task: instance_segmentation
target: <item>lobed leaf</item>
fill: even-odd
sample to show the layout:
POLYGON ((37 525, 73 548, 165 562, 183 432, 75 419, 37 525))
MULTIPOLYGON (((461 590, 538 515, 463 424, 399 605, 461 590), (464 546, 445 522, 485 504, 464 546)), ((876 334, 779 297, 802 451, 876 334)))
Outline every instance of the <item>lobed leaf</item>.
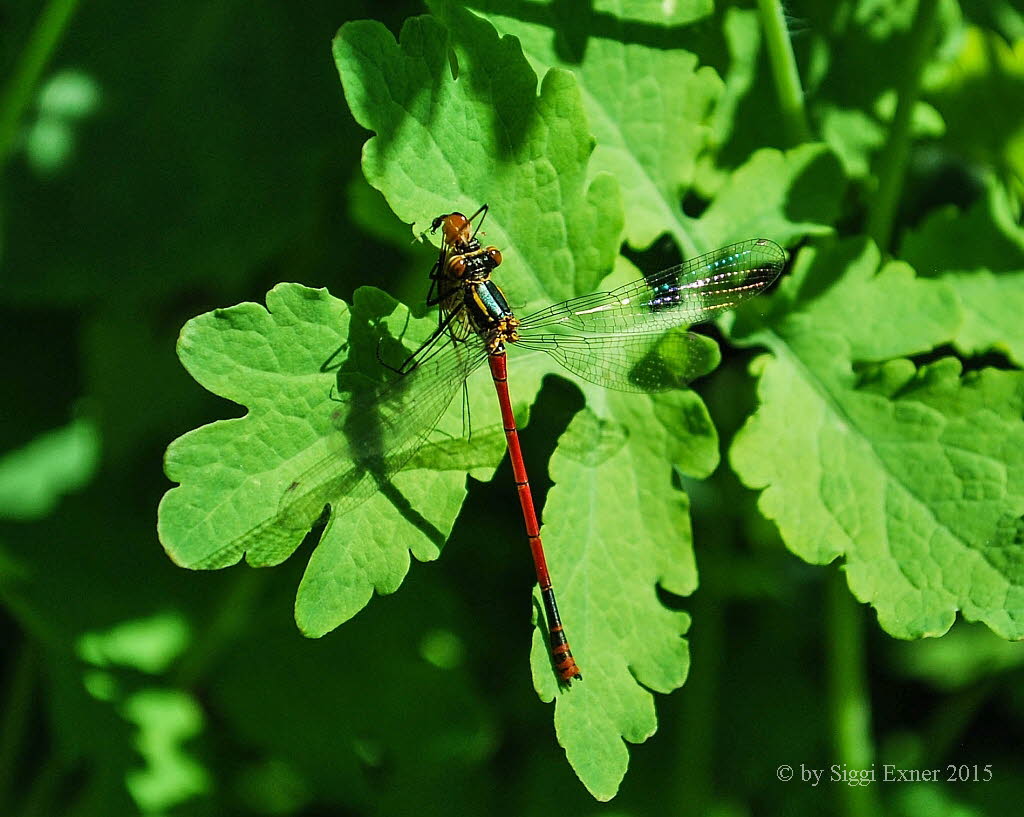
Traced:
MULTIPOLYGON (((713 173, 707 163, 708 153, 727 139, 738 98, 749 90, 753 56, 757 53, 759 34, 752 16, 731 8, 725 26, 733 61, 725 88, 716 71, 679 45, 679 36, 712 10, 707 2, 698 1, 676 4, 611 2, 573 22, 570 44, 559 35, 559 3, 541 3, 529 18, 498 2, 474 4, 500 31, 515 35, 538 73, 555 68, 572 69, 581 90, 584 108, 598 143, 592 161, 592 172, 607 171, 618 180, 625 206, 626 239, 635 247, 646 247, 662 233, 668 233, 688 257, 746 237, 767 236, 784 245, 801 235, 830 233, 844 187, 838 162, 823 145, 804 145, 791 151, 761 150, 749 157, 733 176, 724 178, 706 213, 697 218, 684 214, 681 204, 684 194, 697 185, 698 168, 704 161, 703 174, 713 173)), ((431 7, 443 15, 451 14, 449 3, 436 1, 431 7)))
MULTIPOLYGON (((622 217, 616 188, 610 177, 590 165, 593 146, 576 80, 557 68, 546 72, 537 98, 535 79, 514 37, 499 38, 487 22, 453 7, 445 10, 448 32, 428 17, 407 22, 398 45, 378 25, 353 23, 340 32, 335 51, 347 97, 360 123, 376 132, 364 148, 364 170, 402 219, 422 221, 465 200, 491 203, 484 230, 505 256, 499 277, 515 303, 548 302, 593 289, 614 259, 622 217), (388 75, 387 97, 373 77, 388 75)), ((587 680, 557 698, 557 734, 581 780, 600 798, 612 796, 628 762, 622 739, 642 741, 655 729, 649 688, 667 692, 681 684, 686 673, 685 616, 667 611, 654 593, 659 581, 678 592, 690 592, 695 584, 685 499, 671 484, 672 472, 664 451, 674 451, 704 474, 717 459, 714 431, 699 400, 689 393, 655 405, 643 397, 593 397, 618 408, 604 419, 620 428, 650 427, 648 440, 630 440, 619 455, 618 479, 606 479, 615 472, 589 465, 556 486, 550 493, 544 531, 548 556, 568 621, 579 622, 582 652, 592 661, 587 680), (562 502, 581 509, 607 505, 611 492, 642 471, 650 476, 643 496, 651 505, 617 521, 617 536, 633 540, 636 568, 627 580, 604 555, 601 543, 590 544, 592 531, 558 523, 562 502), (633 655, 595 605, 594 584, 632 595, 634 625, 650 624, 646 653, 633 655), (683 557, 673 569, 665 568, 675 553, 683 557), (618 717, 605 717, 615 701, 618 717), (670 447, 663 438, 678 435, 670 447)), ((532 395, 520 378, 537 378, 553 368, 544 356, 514 353, 510 367, 513 394, 532 395)), ((546 649, 534 650, 534 679, 544 699, 554 698, 554 681, 546 649)))
POLYGON ((381 191, 398 217, 423 231, 438 214, 459 210, 471 214, 484 202, 492 205, 484 226, 486 240, 501 248, 507 268, 516 275, 498 275, 516 309, 563 299, 591 290, 610 269, 618 247, 622 218, 617 186, 608 174, 588 175, 588 162, 594 147, 573 76, 563 71, 548 72, 537 95, 537 80, 514 37, 499 38, 490 24, 466 12, 454 9, 448 29, 429 16, 410 18, 403 27, 399 44, 381 24, 362 20, 344 25, 334 42, 335 58, 349 104, 359 124, 376 133, 363 147, 363 170, 370 184, 381 191))
MULTIPOLYGON (((378 23, 358 22, 344 25, 334 42, 335 60, 356 121, 374 132, 363 147, 363 173, 401 219, 423 229, 437 214, 490 204, 483 232, 505 255, 496 277, 518 312, 596 289, 613 265, 623 224, 622 206, 612 168, 638 201, 661 168, 670 171, 658 194, 668 203, 690 180, 705 125, 694 126, 693 143, 682 155, 641 154, 629 103, 612 109, 606 125, 621 136, 617 156, 595 157, 585 98, 573 74, 553 66, 539 84, 515 37, 500 37, 489 23, 463 10, 445 8, 446 28, 429 16, 407 20, 398 42, 378 23)), ((686 497, 673 486, 673 464, 695 475, 708 475, 717 462, 717 437, 701 401, 690 392, 647 398, 604 393, 587 386, 589 410, 574 421, 551 461, 554 483, 545 511, 545 539, 567 626, 587 680, 557 695, 555 729, 576 772, 597 798, 612 797, 628 765, 625 741, 641 742, 656 729, 651 691, 669 692, 684 683, 688 665, 685 615, 665 608, 656 587, 684 595, 697 586, 686 497)), ((329 360, 342 363, 345 376, 374 376, 374 332, 415 343, 437 325, 432 320, 413 321, 380 291, 361 290, 351 309, 322 291, 281 284, 267 295, 267 309, 250 303, 204 315, 187 324, 178 348, 184 364, 204 387, 249 408, 247 416, 198 429, 172 444, 165 463, 168 476, 181 483, 160 504, 160 534, 172 559, 192 567, 221 567, 245 557, 251 565, 275 565, 296 550, 320 503, 282 536, 265 541, 243 536, 275 515, 283 497, 337 435, 329 360)), ((492 446, 478 457, 448 442, 422 452, 381 491, 349 512, 328 517, 299 587, 294 616, 306 635, 323 635, 359 611, 374 593, 397 590, 408 570, 410 552, 420 560, 437 558, 462 503, 466 468, 492 469, 501 450, 492 446)), ((687 246, 715 246, 732 238, 767 234, 786 242, 808 232, 827 233, 843 188, 837 162, 821 144, 757 152, 724 184, 702 218, 688 221, 675 203, 672 218, 687 227, 687 246)), ((697 94, 683 121, 707 105, 714 77, 683 52, 667 58, 643 47, 622 63, 643 68, 668 58, 680 75, 696 72, 688 88, 697 94)), ((529 402, 553 364, 544 356, 511 350, 510 383, 514 397, 529 402)), ((532 658, 535 686, 546 701, 558 692, 538 627, 532 658)), ((491 384, 478 377, 469 390, 473 417, 495 417, 491 384)), ((669 103, 648 110, 648 124, 667 139, 681 119, 669 103)), ((626 77, 599 89, 606 99, 621 89, 643 91, 626 77)), ((458 411, 451 408, 438 433, 459 436, 458 411)), ((664 212, 651 226, 662 230, 664 212)))
MULTIPOLYGON (((515 9, 493 1, 473 6, 501 31, 516 36, 539 75, 555 67, 573 71, 581 92, 588 122, 598 143, 592 161, 592 172, 608 171, 618 179, 625 204, 627 239, 633 246, 646 247, 662 232, 670 232, 689 254, 713 247, 698 247, 679 205, 680 193, 692 184, 698 159, 711 139, 711 113, 723 85, 714 69, 699 65, 697 55, 680 48, 656 47, 628 34, 632 30, 649 32, 650 38, 708 15, 712 6, 702 0, 667 7, 663 4, 612 3, 574 20, 571 28, 557 25, 562 11, 557 3, 538 4, 538 15, 518 16, 515 9)), ((452 13, 450 3, 436 2, 431 7, 442 16, 452 13)))
POLYGON ((551 568, 570 642, 585 679, 561 696, 551 672, 545 633, 535 631, 532 655, 534 683, 543 700, 556 699, 555 728, 571 764, 591 793, 601 801, 613 797, 627 768, 628 754, 623 740, 638 744, 654 734, 657 725, 652 692, 668 693, 684 684, 690 662, 686 636, 690 616, 666 608, 658 598, 657 587, 678 595, 688 595, 696 589, 697 579, 686 493, 672 487, 672 462, 695 476, 707 476, 717 464, 717 433, 700 398, 691 392, 665 394, 653 400, 639 399, 589 387, 587 391, 588 409, 577 416, 561 439, 549 466, 554 484, 545 505, 543 534, 553 553, 551 568))
MULTIPOLYGON (((267 294, 268 309, 250 303, 202 315, 186 324, 179 342, 179 354, 188 371, 210 391, 250 408, 246 417, 213 423, 184 435, 169 446, 164 463, 169 478, 182 484, 167 492, 160 505, 157 531, 168 554, 182 566, 210 568, 228 566, 243 556, 254 566, 278 564, 292 554, 313 522, 287 536, 239 540, 274 516, 288 487, 324 455, 323 445, 341 434, 335 426, 338 405, 331 397, 337 376, 323 367, 339 349, 351 344, 348 373, 356 372, 359 361, 373 358, 375 345, 364 340, 370 323, 394 321, 396 336, 407 326, 403 311, 392 316, 396 303, 379 292, 361 291, 352 310, 325 292, 283 283, 267 294)), ((431 471, 395 479, 395 493, 378 493, 350 513, 329 522, 306 571, 296 604, 296 620, 308 635, 322 635, 360 610, 374 592, 394 592, 408 571, 410 550, 421 560, 436 558, 457 514, 465 488, 463 474, 431 471)), ((410 324, 412 334, 435 326, 433 319, 410 324)), ((498 458, 492 448, 492 467, 498 458)))
POLYGON ((902 242, 901 255, 928 276, 940 276, 950 284, 960 299, 964 317, 954 339, 956 347, 966 354, 978 354, 993 350, 1003 351, 1018 365, 1024 364, 1024 332, 1020 318, 1024 310, 1024 230, 1017 224, 1007 195, 993 179, 987 178, 984 197, 962 212, 952 205, 933 212, 916 229, 908 231, 902 242))
POLYGON ((785 295, 793 299, 796 310, 753 334, 774 352, 758 364, 760 407, 735 438, 729 459, 745 484, 762 491, 758 505, 764 514, 776 522, 789 549, 812 563, 825 563, 843 555, 851 592, 876 607, 881 625, 894 636, 909 638, 942 634, 952 625, 957 609, 1007 638, 1024 638, 1024 577, 1020 528, 1024 503, 1024 374, 987 369, 962 375, 960 362, 949 357, 921 367, 899 356, 923 353, 950 340, 962 319, 956 298, 948 283, 917 278, 905 264, 892 262, 873 275, 879 256, 871 245, 850 243, 827 252, 802 254, 785 295), (828 289, 813 291, 809 283, 828 274, 833 267, 845 271, 828 289))

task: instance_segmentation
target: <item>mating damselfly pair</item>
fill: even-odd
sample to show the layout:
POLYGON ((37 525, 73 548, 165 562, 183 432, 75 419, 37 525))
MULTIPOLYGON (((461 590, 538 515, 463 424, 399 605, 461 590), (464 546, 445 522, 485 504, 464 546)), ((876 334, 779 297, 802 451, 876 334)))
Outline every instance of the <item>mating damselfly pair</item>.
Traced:
POLYGON ((437 424, 469 375, 487 360, 497 394, 506 440, 547 621, 552 664, 562 684, 582 678, 561 623, 519 441, 507 380, 506 349, 519 348, 545 352, 574 374, 590 382, 619 391, 650 393, 681 387, 702 371, 697 337, 679 328, 706 321, 765 289, 779 276, 785 261, 785 251, 766 238, 737 243, 608 291, 569 299, 520 318, 515 315, 500 287, 490 278, 503 259, 497 247, 483 245, 477 236, 488 209, 486 204, 469 217, 455 211, 435 218, 430 231, 442 233, 439 254, 431 273, 427 305, 438 307, 438 324, 433 333, 394 369, 395 377, 368 393, 352 394, 346 423, 330 433, 339 440, 323 442, 321 455, 289 483, 274 514, 226 546, 238 554, 256 546, 286 549, 288 544, 310 530, 328 504, 334 516, 346 513, 374 494, 404 468, 430 438, 437 424))

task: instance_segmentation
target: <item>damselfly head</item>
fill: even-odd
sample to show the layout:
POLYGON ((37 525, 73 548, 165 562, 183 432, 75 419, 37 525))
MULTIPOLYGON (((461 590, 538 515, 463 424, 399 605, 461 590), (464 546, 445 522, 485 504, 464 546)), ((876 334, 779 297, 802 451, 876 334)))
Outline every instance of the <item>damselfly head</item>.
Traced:
POLYGON ((457 246, 464 245, 469 242, 471 238, 469 221, 463 213, 454 212, 449 214, 440 215, 432 221, 431 232, 435 232, 440 227, 443 238, 446 243, 457 246))

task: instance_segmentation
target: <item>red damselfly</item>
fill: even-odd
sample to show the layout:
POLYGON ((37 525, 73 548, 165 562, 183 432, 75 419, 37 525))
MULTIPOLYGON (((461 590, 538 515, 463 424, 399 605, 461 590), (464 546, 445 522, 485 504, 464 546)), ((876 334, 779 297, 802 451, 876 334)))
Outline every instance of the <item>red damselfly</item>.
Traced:
POLYGON ((560 620, 507 386, 507 347, 543 351, 581 379, 620 391, 648 393, 682 387, 699 372, 703 359, 696 336, 679 328, 706 321, 765 289, 782 272, 786 253, 769 239, 753 239, 734 244, 608 291, 569 299, 518 319, 500 288, 490 278, 503 259, 497 247, 480 245, 477 235, 488 206, 484 205, 471 217, 455 212, 438 216, 431 225, 443 235, 438 259, 432 271, 428 305, 439 307, 437 330, 396 368, 395 380, 351 397, 343 426, 300 458, 313 465, 298 472, 285 491, 276 514, 227 546, 240 554, 258 543, 263 553, 279 550, 284 557, 330 505, 333 515, 345 513, 378 491, 427 443, 437 423, 469 375, 487 360, 497 394, 505 435, 547 619, 552 663, 561 683, 581 678, 560 620))

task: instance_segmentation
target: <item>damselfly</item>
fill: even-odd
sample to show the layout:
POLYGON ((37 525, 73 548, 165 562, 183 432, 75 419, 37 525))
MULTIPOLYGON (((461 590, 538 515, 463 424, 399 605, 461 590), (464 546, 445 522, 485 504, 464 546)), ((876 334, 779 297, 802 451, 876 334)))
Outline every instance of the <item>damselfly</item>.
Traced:
POLYGON ((470 218, 457 212, 440 215, 431 226, 443 234, 438 260, 432 271, 428 304, 439 306, 438 329, 396 368, 397 377, 372 391, 352 396, 344 424, 318 447, 312 466, 297 473, 284 492, 276 514, 229 544, 212 558, 221 563, 227 552, 240 554, 258 544, 262 551, 289 553, 330 504, 333 515, 346 513, 378 491, 427 443, 437 423, 469 375, 487 360, 497 393, 505 435, 547 619, 552 664, 561 682, 582 678, 561 623, 521 450, 507 383, 507 347, 545 352, 583 380, 620 391, 650 393, 681 387, 700 372, 704 359, 696 336, 679 328, 706 321, 765 289, 782 272, 786 253, 769 239, 753 239, 734 244, 608 291, 569 299, 518 319, 500 288, 490 278, 503 259, 498 248, 481 245, 476 236, 487 209, 485 204, 470 218))

